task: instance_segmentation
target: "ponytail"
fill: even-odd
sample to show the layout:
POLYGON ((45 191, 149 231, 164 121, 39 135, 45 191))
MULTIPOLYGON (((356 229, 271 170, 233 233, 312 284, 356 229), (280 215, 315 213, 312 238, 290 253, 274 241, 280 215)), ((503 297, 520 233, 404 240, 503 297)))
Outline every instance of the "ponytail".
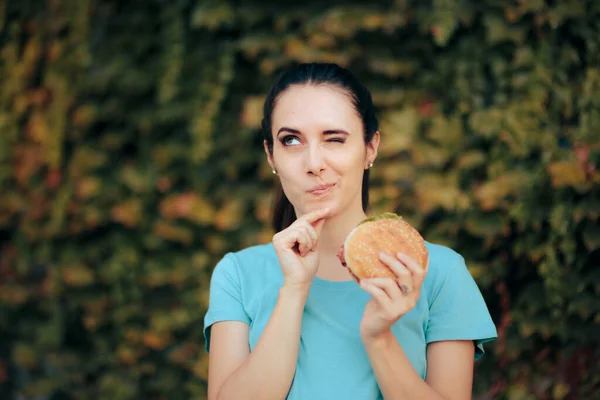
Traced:
POLYGON ((272 222, 272 226, 275 232, 279 232, 287 228, 295 221, 297 217, 293 206, 288 199, 285 194, 282 187, 280 186, 277 192, 277 196, 275 202, 273 213, 272 222))

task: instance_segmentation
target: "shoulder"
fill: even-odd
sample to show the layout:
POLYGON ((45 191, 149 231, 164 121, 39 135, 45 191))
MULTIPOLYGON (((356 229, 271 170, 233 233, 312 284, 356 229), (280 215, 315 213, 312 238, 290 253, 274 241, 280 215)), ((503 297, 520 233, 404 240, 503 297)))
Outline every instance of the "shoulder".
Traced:
POLYGON ((266 279, 275 278, 280 272, 277 258, 272 244, 265 244, 252 246, 236 251, 226 253, 214 268, 213 276, 224 273, 230 275, 235 275, 236 279, 242 284, 247 283, 264 281, 266 279))
POLYGON ((467 267, 465 260, 461 254, 447 246, 426 243, 430 254, 430 260, 428 272, 423 284, 421 294, 426 302, 429 309, 427 333, 427 342, 450 340, 475 340, 476 348, 475 358, 479 358, 484 352, 482 344, 497 337, 496 329, 482 294, 476 282, 467 267))
POLYGON ((249 262, 247 261, 258 262, 272 261, 276 260, 276 257, 272 243, 264 244, 251 246, 228 254, 230 254, 242 262, 249 262))
POLYGON ((464 257, 452 248, 439 244, 429 242, 425 241, 429 254, 429 263, 427 275, 424 281, 423 285, 431 301, 435 299, 441 290, 449 284, 456 284, 458 280, 472 279, 465 263, 464 257))
POLYGON ((272 244, 263 244, 248 247, 234 252, 227 253, 223 258, 228 260, 236 265, 242 273, 246 270, 250 268, 254 269, 277 264, 277 258, 272 244))
POLYGON ((438 276, 438 275, 442 276, 448 274, 450 270, 454 269, 457 265, 464 264, 464 260, 463 256, 452 248, 439 244, 428 242, 426 240, 426 245, 429 255, 429 262, 428 275, 438 276))

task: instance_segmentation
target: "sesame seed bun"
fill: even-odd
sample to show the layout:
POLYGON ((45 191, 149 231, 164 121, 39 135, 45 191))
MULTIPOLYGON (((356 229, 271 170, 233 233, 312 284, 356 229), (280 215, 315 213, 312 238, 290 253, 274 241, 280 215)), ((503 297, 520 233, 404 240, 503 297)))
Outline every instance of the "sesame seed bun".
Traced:
POLYGON ((368 278, 383 277, 396 278, 395 274, 384 264, 379 259, 379 253, 383 252, 393 256, 399 252, 405 253, 417 261, 423 268, 427 267, 428 261, 428 252, 423 238, 417 230, 399 216, 393 213, 384 213, 374 217, 368 218, 361 222, 351 231, 338 255, 343 265, 347 267, 350 274, 355 281, 368 278))

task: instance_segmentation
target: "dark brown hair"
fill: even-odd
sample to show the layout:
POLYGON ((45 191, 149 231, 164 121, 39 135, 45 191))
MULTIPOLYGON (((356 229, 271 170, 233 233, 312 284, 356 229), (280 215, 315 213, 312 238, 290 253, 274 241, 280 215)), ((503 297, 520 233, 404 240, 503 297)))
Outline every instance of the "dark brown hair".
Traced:
MULTIPOLYGON (((293 85, 331 85, 342 89, 348 94, 355 109, 362 121, 365 143, 370 143, 375 133, 378 129, 378 121, 375 115, 371 94, 350 71, 335 64, 327 63, 305 63, 293 67, 282 73, 278 78, 268 94, 264 104, 262 126, 263 135, 268 144, 269 152, 273 153, 272 114, 277 101, 284 92, 293 85)), ((274 230, 278 232, 290 226, 297 218, 293 206, 287 198, 281 186, 278 191, 274 208, 272 223, 274 230)), ((365 213, 368 207, 369 197, 368 193, 369 187, 369 169, 364 171, 362 186, 362 206, 365 213)))

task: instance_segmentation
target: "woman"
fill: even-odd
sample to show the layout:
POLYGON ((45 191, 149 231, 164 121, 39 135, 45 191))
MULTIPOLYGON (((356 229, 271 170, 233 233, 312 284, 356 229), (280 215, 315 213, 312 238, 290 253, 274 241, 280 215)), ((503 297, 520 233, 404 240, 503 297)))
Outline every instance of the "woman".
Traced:
POLYGON ((367 215, 369 170, 376 158, 380 137, 370 93, 347 70, 333 64, 303 64, 288 71, 279 78, 266 99, 263 118, 264 146, 268 162, 280 180, 282 189, 274 214, 275 233, 271 244, 251 247, 225 256, 215 268, 211 280, 209 309, 205 317, 206 344, 209 355, 208 399, 467 399, 471 397, 474 360, 483 354, 482 343, 496 338, 496 330, 483 299, 461 256, 449 248, 427 242, 430 264, 422 267, 404 254, 381 254, 381 258, 410 290, 403 292, 392 279, 377 279, 356 284, 335 255, 351 230, 367 215))

